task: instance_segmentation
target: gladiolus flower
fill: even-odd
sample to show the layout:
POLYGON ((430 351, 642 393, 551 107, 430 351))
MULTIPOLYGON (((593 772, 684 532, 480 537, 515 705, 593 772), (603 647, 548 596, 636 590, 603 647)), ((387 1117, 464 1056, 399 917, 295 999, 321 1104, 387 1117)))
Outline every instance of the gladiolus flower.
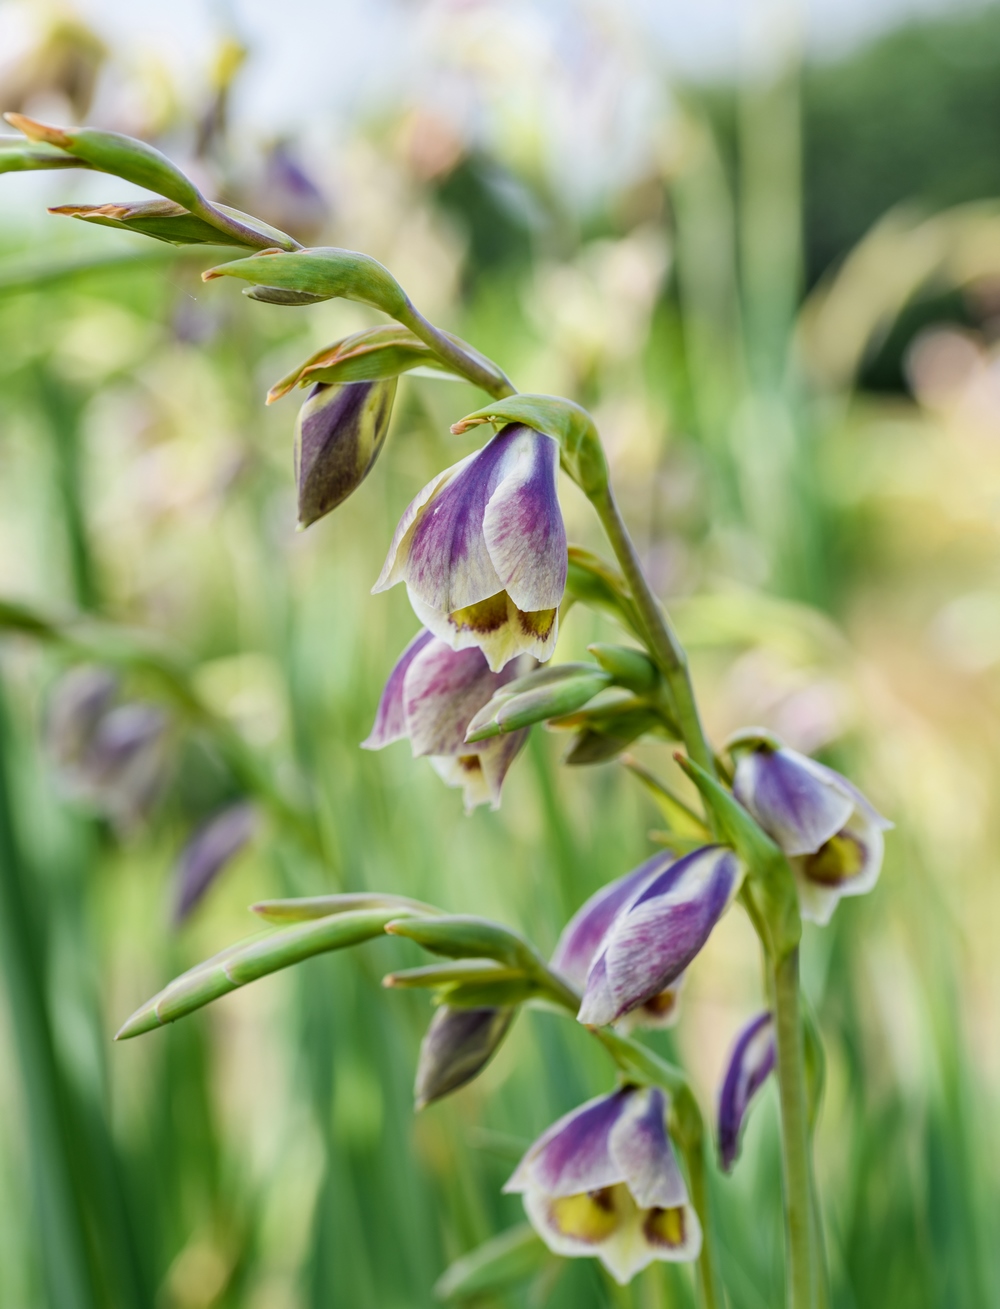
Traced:
POLYGON ((515 1011, 509 1007, 460 1008, 441 1005, 435 1012, 421 1045, 414 1090, 416 1106, 419 1110, 465 1085, 479 1074, 493 1056, 509 1030, 515 1011))
POLYGON ((718 1116, 718 1142, 721 1166, 726 1173, 731 1170, 739 1154, 741 1132, 750 1103, 774 1067, 776 1060, 776 1048, 773 1018, 769 1011, 753 1018, 740 1032, 732 1049, 720 1093, 718 1116))
POLYGON ((435 769, 448 785, 463 788, 466 810, 485 803, 499 808, 501 788, 507 771, 526 738, 526 731, 518 731, 483 742, 467 744, 464 739, 471 718, 488 702, 499 687, 526 671, 513 662, 500 673, 491 672, 483 654, 477 647, 457 650, 425 629, 412 640, 398 660, 384 688, 371 734, 362 744, 365 749, 379 749, 399 739, 409 739, 414 757, 428 756, 435 769))
POLYGON ((410 504, 399 523, 384 566, 373 592, 383 591, 403 580, 419 620, 456 651, 477 646, 495 672, 521 652, 528 652, 544 662, 553 652, 567 572, 566 535, 555 489, 559 450, 555 440, 521 424, 508 424, 481 449, 434 478, 410 504))
POLYGON ((705 846, 676 861, 669 855, 661 856, 666 864, 613 921, 590 968, 578 1019, 583 1024, 600 1026, 616 1022, 676 983, 706 942, 714 926, 733 899, 742 879, 743 868, 733 851, 721 846, 705 846))
POLYGON ((696 1259, 701 1247, 701 1229, 666 1131, 666 1099, 659 1087, 627 1087, 590 1101, 557 1121, 530 1148, 503 1190, 522 1194, 527 1216, 543 1240, 556 1253, 573 1257, 597 1256, 618 1282, 623 1285, 654 1260, 685 1261, 696 1259))
POLYGON ((879 814, 855 786, 837 772, 776 742, 770 735, 745 732, 730 744, 737 761, 733 789, 734 795, 789 857, 796 876, 801 916, 822 925, 828 922, 841 897, 865 894, 875 886, 880 872, 884 849, 883 831, 893 825, 879 814))
MULTIPOLYGON (((600 953, 609 930, 617 918, 637 897, 647 885, 675 860, 671 854, 657 854, 638 868, 603 887, 586 901, 564 928, 552 958, 552 965, 577 988, 584 989, 590 968, 596 956, 600 953)), ((682 973, 668 987, 620 1019, 620 1028, 626 1032, 637 1027, 664 1028, 674 1025, 679 1015, 679 997, 684 978, 682 973)))
POLYGON ((370 471, 382 448, 387 435, 398 378, 376 381, 355 382, 338 385, 317 384, 300 410, 296 427, 295 459, 299 524, 304 528, 336 508, 357 489, 370 471))

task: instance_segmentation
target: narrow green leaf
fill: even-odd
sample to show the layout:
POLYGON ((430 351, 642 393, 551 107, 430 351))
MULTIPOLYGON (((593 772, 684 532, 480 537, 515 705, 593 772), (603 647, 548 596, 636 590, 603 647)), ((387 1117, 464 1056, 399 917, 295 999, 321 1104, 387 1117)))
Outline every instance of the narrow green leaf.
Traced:
POLYGON ((251 906, 252 912, 269 922, 278 923, 300 922, 354 911, 372 909, 391 909, 399 916, 408 913, 439 915, 441 910, 407 897, 382 892, 358 892, 309 897, 270 900, 259 902, 251 906))
POLYGON ((385 927, 398 913, 398 908, 348 912, 298 924, 280 931, 258 935, 235 945, 181 975, 134 1013, 122 1026, 114 1039, 125 1039, 136 1036, 183 1017, 213 1000, 259 978, 322 953, 358 944, 382 934, 385 927))
POLYGON ((492 959, 508 965, 533 971, 537 963, 537 957, 531 946, 518 934, 498 924, 480 917, 455 915, 436 918, 410 918, 389 922, 385 929, 388 934, 404 936, 415 941, 429 951, 452 958, 492 959))
POLYGON ((710 838, 710 831, 703 820, 663 782, 631 756, 625 756, 621 762, 648 790, 670 827, 672 835, 704 842, 710 838))
POLYGON ((388 270, 371 257, 357 252, 331 247, 319 247, 292 252, 266 251, 206 271, 202 276, 205 281, 225 276, 237 277, 261 287, 314 295, 323 299, 344 298, 364 303, 396 318, 409 304, 405 293, 388 270))
POLYGON ((523 1223, 493 1238, 452 1264, 435 1286, 434 1293, 439 1300, 462 1300, 490 1294, 534 1275, 553 1257, 529 1223, 523 1223))
POLYGON ((542 395, 518 394, 497 401, 467 416, 452 426, 452 432, 458 436, 478 424, 489 423, 499 425, 511 422, 523 423, 555 439, 559 443, 562 468, 589 495, 604 490, 608 483, 608 469, 599 434, 591 416, 580 406, 565 398, 542 395))

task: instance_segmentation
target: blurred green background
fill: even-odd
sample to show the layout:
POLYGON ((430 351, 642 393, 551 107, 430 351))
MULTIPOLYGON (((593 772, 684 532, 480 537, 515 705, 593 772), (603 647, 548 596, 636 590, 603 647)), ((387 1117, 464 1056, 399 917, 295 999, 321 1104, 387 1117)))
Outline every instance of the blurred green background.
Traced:
MULTIPOLYGON (((425 313, 493 355, 522 389, 570 394, 596 413, 636 539, 687 643, 712 734, 759 722, 850 772, 896 824, 879 888, 806 936, 805 985, 826 1042, 829 1074, 817 1154, 836 1309, 975 1309, 1000 1303, 998 848, 1000 760, 1000 10, 973 7, 890 30, 835 57, 802 58, 790 12, 758 30, 742 72, 708 79, 679 74, 614 6, 404 5, 407 76, 345 118, 303 113, 297 131, 246 129, 245 79, 269 60, 226 15, 183 73, 69 14, 20 5, 0 74, 2 105, 57 122, 84 119, 153 139, 221 197, 315 242, 361 248, 389 264, 425 313)), ((521 1220, 519 1200, 498 1193, 521 1150, 552 1118, 611 1085, 611 1069, 584 1034, 544 1013, 525 1012, 488 1072, 452 1099, 412 1116, 411 1075, 430 1009, 419 995, 382 992, 380 974, 415 958, 388 940, 263 981, 176 1026, 120 1047, 110 1037, 129 1012, 180 970, 254 929, 245 906, 268 895, 379 887, 515 923, 547 950, 582 899, 650 853, 657 812, 620 766, 560 769, 563 740, 537 730, 508 780, 501 812, 474 814, 401 744, 377 756, 360 752, 388 669, 417 626, 401 593, 368 597, 399 513, 424 481, 475 446, 447 428, 480 402, 468 386, 413 377, 401 381, 389 446, 361 491, 332 516, 296 535, 291 453, 295 400, 263 408, 267 387, 315 349, 376 319, 339 302, 294 310, 256 304, 197 275, 216 259, 45 216, 45 204, 124 199, 122 183, 64 173, 0 179, 0 1305, 29 1309, 401 1309, 435 1304, 432 1286, 451 1260, 521 1220), (170 773, 151 813, 125 828, 69 796, 45 744, 46 704, 67 667, 97 659, 120 668, 124 695, 161 704, 170 713, 170 773), (226 802, 249 794, 263 817, 257 837, 176 928, 176 859, 192 829, 226 802)), ((754 1114, 734 1177, 712 1179, 732 1309, 771 1309, 781 1302, 780 1188, 773 1087, 754 1114)), ((730 1040, 762 1000, 753 935, 734 911, 693 966, 678 1028, 652 1041, 685 1062, 709 1116, 730 1040)), ((483 1306, 691 1306, 688 1271, 656 1266, 623 1291, 577 1260, 480 1299, 483 1306)), ((378 44, 345 47, 328 21, 302 40, 330 47, 330 71, 378 57, 378 44)), ((578 608, 566 621, 558 657, 571 658, 611 629, 578 608)), ((586 505, 567 483, 563 501, 571 540, 602 549, 586 505)), ((670 750, 650 743, 637 753, 666 776, 670 750)))

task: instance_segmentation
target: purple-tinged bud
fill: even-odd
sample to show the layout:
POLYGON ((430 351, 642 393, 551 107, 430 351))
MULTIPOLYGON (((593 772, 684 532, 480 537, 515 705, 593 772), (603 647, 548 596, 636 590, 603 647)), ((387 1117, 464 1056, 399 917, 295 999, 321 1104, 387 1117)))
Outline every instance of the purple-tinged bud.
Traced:
POLYGON ((477 1076, 492 1058, 508 1032, 515 1012, 514 1008, 457 1008, 442 1004, 435 1012, 421 1045, 414 1090, 415 1108, 419 1110, 465 1085, 477 1076))
POLYGON ((500 687, 525 672, 515 660, 500 673, 491 672, 483 654, 475 647, 454 651, 448 643, 423 630, 407 646, 390 675, 382 695, 371 734, 361 745, 367 749, 380 749, 394 741, 409 738, 414 757, 428 756, 433 767, 449 786, 462 787, 467 811, 484 802, 499 807, 501 787, 507 771, 527 737, 522 730, 481 742, 465 743, 465 734, 472 719, 500 687))
POLYGON ((503 1190, 522 1194, 527 1217, 550 1249, 568 1257, 598 1256, 619 1283, 623 1285, 654 1260, 689 1261, 699 1256, 702 1234, 666 1130, 667 1100, 661 1088, 629 1086, 590 1101, 557 1121, 530 1148, 503 1190))
POLYGON ((556 440, 522 424, 510 423, 481 449, 437 476, 413 500, 400 521, 374 593, 404 581, 415 612, 425 626, 457 651, 472 647, 481 649, 493 671, 498 671, 522 651, 544 661, 553 653, 567 572, 567 542, 555 485, 560 451, 556 440))
POLYGON ((883 831, 892 827, 851 782, 833 770, 781 744, 770 734, 753 729, 739 733, 728 745, 736 760, 733 794, 789 857, 797 880, 801 916, 822 925, 828 922, 841 897, 867 893, 877 883, 884 852, 883 831))
POLYGON ((230 806, 217 813, 196 831, 181 853, 175 876, 176 888, 175 921, 178 925, 185 920, 213 883, 221 871, 244 847, 254 835, 257 824, 257 815, 253 806, 245 801, 230 806))
POLYGON ((47 709, 45 729, 46 742, 53 760, 72 790, 72 776, 79 768, 101 718, 110 709, 118 690, 118 679, 109 669, 91 665, 79 665, 65 674, 53 688, 47 709))
POLYGON ((306 527, 337 507, 357 489, 370 471, 384 443, 388 430, 397 383, 396 377, 372 382, 357 382, 340 385, 316 384, 299 413, 296 430, 295 464, 298 493, 298 518, 301 527, 306 527))
POLYGON ((597 1027, 613 1023, 673 987, 706 942, 716 922, 728 908, 742 880, 744 869, 734 852, 723 846, 705 846, 676 861, 669 855, 659 856, 667 863, 613 921, 590 968, 578 1018, 581 1023, 597 1027))
POLYGON ((732 1049, 720 1093, 718 1112, 718 1143, 721 1166, 726 1173, 731 1170, 739 1154, 742 1129, 751 1101, 774 1067, 776 1060, 776 1047, 773 1017, 768 1011, 752 1019, 740 1032, 732 1049))

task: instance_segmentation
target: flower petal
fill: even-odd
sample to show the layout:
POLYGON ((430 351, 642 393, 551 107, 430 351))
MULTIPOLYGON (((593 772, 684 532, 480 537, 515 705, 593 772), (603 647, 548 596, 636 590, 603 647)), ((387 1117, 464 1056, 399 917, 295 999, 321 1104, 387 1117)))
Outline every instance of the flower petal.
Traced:
POLYGON ((878 815, 870 816, 870 807, 855 810, 845 827, 814 853, 791 861, 796 876, 801 916, 820 925, 827 924, 841 898, 865 894, 873 888, 879 877, 884 854, 883 819, 878 815))
POLYGON ((379 703, 373 728, 367 739, 361 743, 361 748, 375 750, 405 737, 407 733, 403 696, 403 690, 405 675, 416 656, 434 639, 432 633, 422 629, 411 641, 401 654, 388 678, 379 703))
POLYGON ((718 1140, 721 1165, 724 1171, 730 1171, 739 1153, 741 1131, 751 1101, 774 1067, 776 1056, 776 1050, 773 1018, 769 1011, 754 1017, 740 1032, 731 1052, 720 1094, 718 1114, 718 1140))
POLYGON ((426 484, 408 506, 398 524, 380 575, 372 589, 373 594, 385 591, 400 582, 407 580, 408 552, 417 523, 432 499, 451 479, 455 477, 478 455, 474 452, 458 463, 447 468, 426 484))
POLYGON ((601 888, 585 902, 564 928, 552 957, 552 965, 575 985, 582 987, 586 982, 588 972, 610 926, 618 914, 657 876, 674 862, 675 856, 666 851, 655 855, 637 868, 601 888))
POLYGON ((590 970, 578 1020, 591 1026, 611 1023, 668 987, 684 971, 703 946, 715 924, 729 904, 739 884, 741 867, 734 853, 725 847, 707 846, 682 858, 653 880, 615 921, 600 955, 590 970))
POLYGON ((500 591, 475 604, 450 613, 440 611, 427 604, 408 586, 409 599, 416 615, 425 626, 457 650, 475 646, 483 651, 491 670, 499 671, 513 658, 522 653, 529 653, 542 663, 550 657, 554 650, 558 631, 558 609, 526 613, 518 610, 505 592, 500 591))
POLYGON ((526 1192, 534 1186, 555 1197, 571 1196, 613 1185, 624 1180, 621 1169, 612 1158, 609 1142, 611 1130, 626 1107, 634 1090, 627 1088, 591 1100, 559 1119, 532 1145, 503 1189, 507 1193, 526 1192))
POLYGON ((511 440, 508 470, 488 501, 481 525, 489 555, 503 586, 519 610, 533 612, 557 608, 565 590, 568 563, 566 535, 556 490, 556 472, 559 457, 558 444, 551 438, 524 426, 510 425, 499 434, 511 440))
POLYGON ((799 855, 814 852, 846 823, 855 806, 854 798, 838 774, 823 769, 805 756, 783 747, 777 750, 759 749, 743 754, 738 758, 733 787, 734 795, 781 847, 786 854, 799 855))
POLYGON ((415 655, 405 673, 403 687, 403 708, 407 733, 414 756, 476 753, 463 742, 468 725, 476 712, 486 704, 504 679, 490 672, 485 659, 477 648, 454 651, 445 641, 435 638, 424 645, 415 655))
POLYGON ((642 1208, 672 1208, 686 1204, 689 1198, 685 1182, 678 1166, 666 1129, 667 1100, 660 1087, 646 1087, 633 1091, 625 1110, 611 1129, 609 1140, 610 1152, 638 1206, 642 1208))
POLYGON ((484 780, 489 793, 491 806, 494 810, 499 808, 503 781, 509 769, 528 738, 528 729, 523 729, 486 742, 481 743, 479 758, 484 780))
POLYGON ((680 1017, 681 995, 687 974, 683 971, 671 984, 636 1008, 623 1015, 616 1025, 617 1030, 624 1036, 638 1029, 653 1030, 664 1030, 673 1027, 680 1017))

